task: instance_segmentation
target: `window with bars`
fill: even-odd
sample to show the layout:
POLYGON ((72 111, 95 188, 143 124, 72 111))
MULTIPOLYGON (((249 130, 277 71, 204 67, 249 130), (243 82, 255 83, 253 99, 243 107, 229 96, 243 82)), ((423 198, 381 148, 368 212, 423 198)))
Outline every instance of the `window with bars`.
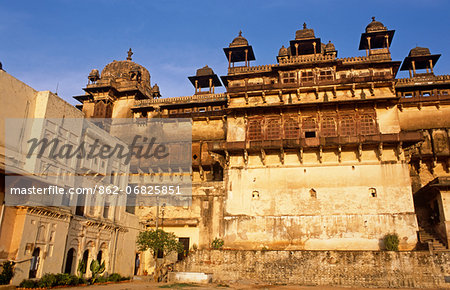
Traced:
POLYGON ((337 130, 336 121, 335 117, 324 117, 322 118, 321 127, 321 134, 326 137, 333 137, 337 135, 337 130))
POLYGON ((312 117, 303 117, 302 122, 302 129, 304 133, 304 137, 307 138, 311 138, 316 137, 316 131, 317 127, 316 122, 316 118, 312 117))
POLYGON ((313 71, 303 71, 301 75, 301 79, 302 83, 305 82, 313 82, 314 80, 314 76, 313 71))
POLYGON ((282 83, 296 83, 296 73, 294 72, 283 72, 282 75, 282 83))
POLYGON ((320 71, 319 74, 319 81, 332 81, 333 79, 333 75, 331 70, 323 70, 325 71, 320 71))
POLYGON ((281 120, 278 118, 268 118, 266 122, 266 139, 270 139, 268 140, 275 139, 280 139, 281 137, 281 120))
POLYGON ((356 123, 353 117, 351 116, 343 116, 340 121, 340 135, 345 136, 352 136, 356 135, 356 123))
POLYGON ((362 135, 367 135, 376 134, 377 132, 377 127, 376 122, 374 116, 366 114, 360 117, 360 130, 362 135))
POLYGON ((287 118, 286 118, 284 122, 284 135, 286 139, 298 139, 299 137, 299 124, 297 118, 291 117, 287 118))
POLYGON ((251 140, 261 140, 263 136, 262 133, 262 119, 254 119, 248 121, 248 139, 251 140))

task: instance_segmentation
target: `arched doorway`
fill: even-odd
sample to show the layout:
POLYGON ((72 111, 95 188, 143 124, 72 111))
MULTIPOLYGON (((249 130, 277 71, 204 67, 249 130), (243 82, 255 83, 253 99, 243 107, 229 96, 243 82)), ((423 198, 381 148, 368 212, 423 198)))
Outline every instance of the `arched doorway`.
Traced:
POLYGON ((64 273, 71 274, 72 274, 72 271, 75 254, 75 250, 76 249, 72 248, 67 252, 66 260, 65 269, 64 273))
POLYGON ((40 252, 40 248, 38 247, 36 248, 35 248, 32 254, 31 265, 30 264, 29 278, 36 278, 36 277, 40 262, 40 256, 39 258, 40 252))
POLYGON ((87 266, 88 262, 89 254, 89 250, 85 250, 83 254, 82 260, 83 266, 81 270, 81 271, 82 274, 86 274, 87 269, 88 265, 87 266))
POLYGON ((100 250, 97 255, 97 260, 99 263, 100 265, 102 262, 102 257, 103 253, 102 250, 100 250))

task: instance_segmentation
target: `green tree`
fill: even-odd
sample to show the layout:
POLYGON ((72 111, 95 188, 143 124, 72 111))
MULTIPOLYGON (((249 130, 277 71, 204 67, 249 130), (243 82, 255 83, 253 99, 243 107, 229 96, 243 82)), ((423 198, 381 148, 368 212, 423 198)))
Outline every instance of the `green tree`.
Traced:
POLYGON ((100 264, 97 260, 93 260, 90 265, 90 269, 92 274, 92 284, 94 284, 100 274, 102 274, 105 270, 105 265, 104 261, 100 264))
POLYGON ((178 240, 176 236, 172 233, 165 232, 164 230, 159 229, 155 230, 151 229, 140 233, 137 239, 137 243, 139 251, 151 250, 155 259, 155 267, 154 278, 155 282, 159 282, 160 273, 162 269, 165 265, 165 260, 166 256, 173 252, 181 253, 184 249, 183 246, 178 240), (162 251, 163 255, 163 261, 161 265, 158 265, 157 253, 162 251))
POLYGON ((5 285, 9 284, 14 275, 14 267, 15 263, 11 261, 6 261, 0 266, 2 267, 2 271, 0 274, 0 285, 5 285))

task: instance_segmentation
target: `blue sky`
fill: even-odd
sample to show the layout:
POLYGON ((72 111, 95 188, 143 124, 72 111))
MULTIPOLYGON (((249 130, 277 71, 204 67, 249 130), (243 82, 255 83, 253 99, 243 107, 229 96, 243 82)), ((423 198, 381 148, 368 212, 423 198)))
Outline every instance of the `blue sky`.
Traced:
MULTIPOLYGON (((87 84, 87 76, 92 68, 101 70, 108 62, 125 59, 127 50, 131 47, 134 51, 133 60, 150 70, 152 85, 157 82, 164 97, 192 95, 194 91, 187 77, 195 74, 195 70, 207 64, 219 75, 226 75, 227 63, 223 50, 241 30, 253 47, 256 58, 252 65, 259 65, 276 63, 276 56, 281 45, 287 45, 305 21, 326 44, 330 39, 335 45, 340 57, 365 55, 365 51, 358 51, 360 35, 373 16, 390 29, 396 30, 391 48, 393 60, 403 60, 411 48, 418 46, 429 47, 432 54, 442 54, 435 70, 436 74, 450 74, 450 1, 445 0, 335 1, 328 0, 316 1, 309 0, 235 1, 195 1, 106 0, 98 1, 77 0, 29 1, 5 1, 0 1, 0 59, 6 71, 36 89, 55 91, 58 85, 58 95, 73 104, 72 96, 83 94, 82 88, 87 84)), ((401 72, 398 77, 406 77, 407 73, 401 72)))

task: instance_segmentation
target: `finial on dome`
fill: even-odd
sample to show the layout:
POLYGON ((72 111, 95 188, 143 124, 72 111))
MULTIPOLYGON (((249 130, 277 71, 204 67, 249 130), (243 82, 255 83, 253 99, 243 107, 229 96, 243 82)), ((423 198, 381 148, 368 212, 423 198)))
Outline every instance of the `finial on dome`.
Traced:
POLYGON ((375 17, 372 17, 372 21, 375 21, 375 17))
POLYGON ((131 47, 128 51, 128 57, 126 59, 130 61, 133 59, 131 57, 133 54, 131 47))
POLYGON ((303 25, 303 29, 306 29, 307 27, 306 22, 304 22, 303 25))
POLYGON ((242 36, 242 31, 240 29, 239 34, 239 36, 242 36))

